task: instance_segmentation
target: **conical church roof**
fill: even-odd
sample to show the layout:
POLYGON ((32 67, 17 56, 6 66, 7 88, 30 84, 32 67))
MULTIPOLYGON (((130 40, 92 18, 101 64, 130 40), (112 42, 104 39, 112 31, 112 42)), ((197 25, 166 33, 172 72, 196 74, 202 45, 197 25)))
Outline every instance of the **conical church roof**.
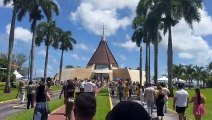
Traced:
POLYGON ((92 66, 93 64, 98 65, 107 65, 118 66, 118 64, 109 48, 105 39, 105 37, 103 33, 102 38, 98 46, 98 47, 91 58, 87 65, 88 66, 92 66))

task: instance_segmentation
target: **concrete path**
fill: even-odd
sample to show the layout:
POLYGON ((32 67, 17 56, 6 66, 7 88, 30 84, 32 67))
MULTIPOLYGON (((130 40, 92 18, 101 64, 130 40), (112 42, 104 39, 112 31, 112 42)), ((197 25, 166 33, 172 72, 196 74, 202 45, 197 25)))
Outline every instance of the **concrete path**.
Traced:
MULTIPOLYGON (((166 112, 164 117, 163 120, 178 120, 178 115, 175 113, 169 110, 168 110, 167 114, 166 112)), ((119 104, 119 101, 117 97, 112 97, 111 100, 112 98, 112 103, 114 107, 118 102, 119 104)), ((140 104, 141 102, 135 98, 138 98, 135 96, 131 96, 133 97, 129 100, 131 100, 140 104)), ((153 118, 156 118, 157 116, 156 109, 154 109, 153 112, 153 118)), ((147 109, 146 103, 144 106, 145 109, 147 109)))
MULTIPOLYGON (((21 105, 19 101, 15 101, 13 102, 12 102, 0 104, 0 120, 2 120, 8 116, 9 116, 16 113, 21 111, 26 110, 26 102, 22 104, 21 105)), ((55 92, 57 93, 53 93, 52 98, 53 99, 59 98, 59 93, 61 92, 55 92)))
MULTIPOLYGON (((54 111, 50 114, 49 113, 48 120, 65 120, 65 115, 64 117, 65 110, 65 106, 62 106, 62 107, 54 111)), ((72 119, 70 120, 75 120, 73 110, 72 113, 72 119)), ((102 88, 100 88, 96 90, 97 95, 102 88)))

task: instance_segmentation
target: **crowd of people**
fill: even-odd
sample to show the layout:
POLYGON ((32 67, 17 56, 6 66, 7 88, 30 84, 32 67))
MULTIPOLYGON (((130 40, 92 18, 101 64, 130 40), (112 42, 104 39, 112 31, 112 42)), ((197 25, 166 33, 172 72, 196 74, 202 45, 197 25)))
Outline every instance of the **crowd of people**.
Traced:
MULTIPOLYGON (((157 112, 157 119, 163 120, 164 115, 167 111, 167 106, 168 96, 170 93, 165 84, 155 87, 150 84, 146 84, 143 88, 139 83, 127 81, 126 82, 120 81, 118 82, 113 82, 109 83, 109 87, 110 93, 112 97, 117 97, 120 102, 110 111, 108 113, 105 119, 108 120, 138 120, 141 118, 145 118, 145 120, 152 120, 153 109, 156 108, 157 112), (136 96, 136 100, 140 100, 140 104, 136 102, 133 102, 132 96, 136 96), (143 109, 145 104, 147 105, 147 110, 143 109)), ((96 111, 96 97, 95 97, 97 89, 104 85, 104 81, 96 81, 88 79, 82 80, 72 79, 74 80, 67 80, 63 85, 62 89, 58 98, 62 98, 63 93, 65 108, 65 114, 66 120, 72 120, 72 113, 74 113, 75 120, 92 120, 95 115, 96 111)), ((51 83, 47 82, 46 86, 43 82, 35 83, 31 82, 25 83, 21 81, 19 84, 19 90, 17 96, 19 96, 21 105, 24 101, 25 97, 25 91, 27 94, 27 109, 34 108, 33 120, 47 120, 50 112, 47 101, 51 101, 51 83), (36 102, 35 109, 34 106, 35 101, 36 102)), ((199 88, 194 89, 196 94, 189 101, 189 94, 184 88, 184 84, 178 84, 178 89, 175 94, 173 101, 173 109, 177 112, 179 116, 179 120, 186 120, 185 113, 187 107, 189 102, 193 104, 193 113, 196 120, 201 120, 201 118, 206 112, 204 105, 205 103, 205 97, 202 96, 199 88)))
MULTIPOLYGON (((158 86, 154 86, 150 84, 146 84, 145 87, 140 87, 142 86, 138 83, 132 83, 129 81, 120 81, 116 82, 111 82, 109 86, 110 90, 110 93, 112 97, 118 97, 120 102, 122 102, 124 97, 126 99, 123 101, 127 101, 131 100, 131 95, 137 96, 137 97, 140 101, 140 105, 144 107, 144 102, 147 106, 147 112, 151 118, 153 113, 153 109, 156 108, 157 112, 157 119, 163 120, 164 115, 167 111, 167 102, 169 97, 168 97, 170 93, 169 89, 165 86, 167 85, 163 83, 158 86)), ((189 102, 191 103, 192 102, 194 103, 193 108, 193 113, 196 119, 197 120, 201 120, 201 116, 206 113, 204 105, 205 103, 205 99, 200 93, 200 89, 198 88, 195 89, 196 94, 194 95, 190 101, 189 101, 189 97, 188 93, 184 88, 184 84, 178 84, 178 89, 176 92, 173 102, 173 109, 177 112, 179 116, 179 120, 186 120, 185 114, 184 114, 189 102)))

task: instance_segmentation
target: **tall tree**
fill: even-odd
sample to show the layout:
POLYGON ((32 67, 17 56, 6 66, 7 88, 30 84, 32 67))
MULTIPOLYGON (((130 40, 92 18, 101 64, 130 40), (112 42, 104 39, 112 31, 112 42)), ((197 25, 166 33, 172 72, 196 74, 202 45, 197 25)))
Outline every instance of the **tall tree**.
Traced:
POLYGON ((173 67, 173 78, 176 78, 179 83, 179 79, 183 74, 185 70, 185 69, 184 65, 180 64, 178 65, 174 64, 173 67))
POLYGON ((61 53, 60 68, 59 77, 59 81, 61 81, 62 69, 63 63, 63 59, 64 51, 73 50, 73 44, 74 44, 78 43, 76 41, 73 37, 71 31, 65 31, 65 32, 61 30, 58 32, 58 39, 60 42, 59 49, 60 47, 61 53))
POLYGON ((212 71, 212 62, 210 62, 206 67, 209 73, 211 73, 212 71))
POLYGON ((57 36, 57 32, 59 28, 57 27, 56 26, 55 21, 50 21, 46 22, 41 22, 37 27, 37 36, 35 42, 36 45, 40 46, 42 42, 44 42, 46 47, 46 52, 44 68, 44 80, 46 84, 47 72, 48 58, 49 54, 48 56, 49 50, 49 46, 51 46, 51 45, 55 48, 56 48, 55 44, 58 44, 55 42, 58 42, 56 38, 57 36))
POLYGON ((10 93, 10 80, 11 72, 12 56, 13 49, 14 39, 14 35, 16 20, 18 14, 18 20, 20 20, 21 21, 26 12, 25 6, 27 2, 26 0, 4 0, 3 3, 5 5, 9 4, 13 2, 13 6, 12 17, 10 29, 9 40, 8 55, 8 59, 7 74, 7 78, 5 87, 4 92, 6 93, 10 93))
POLYGON ((42 12, 43 10, 43 12, 47 18, 47 21, 51 20, 52 16, 52 14, 53 10, 56 14, 57 16, 59 13, 59 8, 55 2, 53 1, 55 0, 31 0, 28 5, 29 17, 30 17, 31 27, 31 31, 33 32, 32 41, 31 50, 30 71, 30 81, 32 81, 33 77, 34 61, 34 55, 35 45, 35 41, 37 34, 37 21, 42 19, 43 17, 42 12))
POLYGON ((184 73, 189 81, 188 80, 189 84, 189 88, 190 90, 192 80, 194 79, 195 73, 194 67, 191 65, 187 65, 186 64, 184 73))
POLYGON ((204 67, 200 66, 196 66, 198 65, 194 66, 195 74, 195 78, 197 81, 197 85, 199 88, 199 83, 202 77, 202 74, 204 70, 204 67))
POLYGON ((18 53, 14 55, 14 65, 15 63, 18 67, 18 69, 16 70, 20 71, 21 70, 23 65, 27 60, 26 55, 23 53, 18 53))
POLYGON ((170 94, 173 95, 173 91, 172 82, 173 76, 172 72, 173 68, 173 58, 172 39, 172 29, 170 29, 174 26, 183 18, 189 26, 190 27, 192 28, 193 21, 195 21, 199 22, 200 20, 200 14, 198 10, 199 9, 201 9, 203 5, 202 0, 194 0, 190 1, 186 0, 160 0, 154 1, 154 4, 152 4, 152 0, 142 0, 145 1, 151 5, 152 7, 152 11, 156 13, 161 17, 158 18, 162 21, 163 25, 164 34, 166 34, 168 30, 168 47, 167 51, 168 55, 167 59, 168 73, 168 87, 170 90, 170 94))

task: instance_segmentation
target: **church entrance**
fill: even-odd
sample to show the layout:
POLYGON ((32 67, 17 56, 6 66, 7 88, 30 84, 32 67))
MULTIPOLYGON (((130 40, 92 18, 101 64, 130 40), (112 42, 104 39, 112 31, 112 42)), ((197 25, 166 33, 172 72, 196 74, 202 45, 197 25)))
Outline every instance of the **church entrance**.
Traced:
POLYGON ((94 79, 97 80, 102 80, 105 81, 103 80, 108 81, 109 79, 109 74, 107 73, 95 73, 94 75, 94 79))

